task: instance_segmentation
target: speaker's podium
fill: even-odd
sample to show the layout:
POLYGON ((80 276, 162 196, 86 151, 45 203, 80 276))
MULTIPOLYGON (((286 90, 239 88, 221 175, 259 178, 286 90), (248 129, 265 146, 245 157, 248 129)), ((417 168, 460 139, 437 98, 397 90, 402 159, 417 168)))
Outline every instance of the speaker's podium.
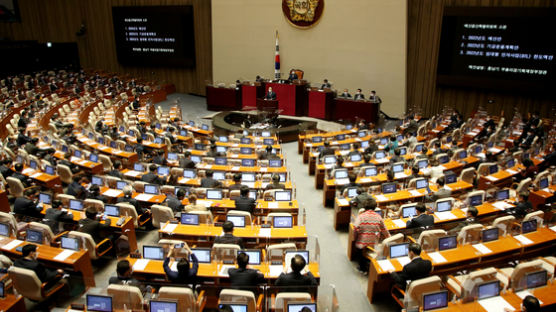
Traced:
POLYGON ((256 102, 257 108, 257 110, 262 111, 277 111, 279 108, 279 101, 277 100, 267 100, 263 98, 257 98, 256 102))

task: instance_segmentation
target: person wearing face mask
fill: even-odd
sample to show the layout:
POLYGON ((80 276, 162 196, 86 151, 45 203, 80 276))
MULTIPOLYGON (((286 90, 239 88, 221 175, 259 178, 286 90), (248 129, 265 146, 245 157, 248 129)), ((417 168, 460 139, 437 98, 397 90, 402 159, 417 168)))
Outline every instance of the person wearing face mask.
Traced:
POLYGON ((28 244, 22 247, 22 257, 18 259, 14 262, 14 266, 34 271, 42 283, 52 281, 56 279, 60 279, 64 273, 62 269, 54 270, 47 268, 39 262, 37 260, 38 254, 37 250, 37 246, 32 244, 28 244))
POLYGON ((272 87, 269 87, 268 90, 267 94, 266 94, 264 99, 267 100, 276 100, 276 94, 272 89, 272 87))
POLYGON ((363 100, 365 99, 361 89, 357 89, 357 91, 354 96, 354 100, 363 100))
POLYGON ((351 94, 349 93, 348 89, 344 89, 343 91, 344 92, 340 94, 340 97, 345 98, 351 98, 351 94))

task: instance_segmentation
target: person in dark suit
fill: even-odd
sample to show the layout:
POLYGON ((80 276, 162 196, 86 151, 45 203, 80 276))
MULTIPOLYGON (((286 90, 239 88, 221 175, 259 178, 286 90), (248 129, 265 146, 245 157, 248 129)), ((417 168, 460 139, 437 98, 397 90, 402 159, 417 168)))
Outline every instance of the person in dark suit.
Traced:
POLYGON ((291 82, 295 81, 293 80, 298 80, 298 76, 296 72, 292 69, 290 72, 288 79, 291 82))
POLYGON ((250 212, 248 213, 253 214, 256 205, 256 201, 248 196, 249 194, 249 189, 247 186, 243 186, 240 190, 240 197, 234 199, 236 210, 250 212))
POLYGON ((125 259, 118 261, 116 270, 117 276, 113 276, 109 278, 109 284, 123 285, 127 285, 139 287, 143 293, 145 286, 139 281, 131 277, 132 270, 129 261, 125 259))
POLYGON ((104 239, 101 232, 108 230, 110 227, 110 220, 108 217, 103 224, 97 220, 97 211, 92 207, 88 207, 85 212, 86 218, 79 220, 79 227, 77 231, 90 234, 94 241, 98 243, 104 239))
POLYGON ((64 271, 60 269, 54 270, 48 268, 42 264, 37 261, 38 254, 37 251, 37 246, 32 244, 28 244, 22 247, 22 257, 14 261, 14 266, 21 268, 28 269, 34 271, 37 276, 42 283, 53 281, 57 279, 61 278, 64 271))
POLYGON ((118 160, 116 160, 113 164, 113 169, 107 173, 107 175, 115 177, 122 179, 124 179, 124 177, 122 173, 120 172, 122 165, 122 163, 118 160))
POLYGON ((349 183, 341 186, 340 188, 339 186, 339 193, 340 195, 343 194, 344 190, 350 187, 359 187, 359 184, 356 183, 357 175, 354 173, 352 172, 348 174, 349 183))
POLYGON ((282 291, 289 292, 298 292, 307 291, 309 286, 316 286, 318 285, 316 280, 310 271, 305 274, 301 274, 301 271, 306 267, 306 262, 304 258, 300 255, 296 255, 291 259, 291 263, 290 265, 292 272, 288 273, 282 273, 278 278, 275 283, 276 286, 289 286, 286 288, 282 289, 282 291))
POLYGON ((147 211, 147 209, 140 206, 138 201, 136 199, 132 198, 133 189, 131 185, 126 185, 123 189, 122 191, 124 195, 123 197, 118 197, 117 199, 117 203, 127 203, 133 206, 134 206, 135 209, 138 215, 139 216, 143 214, 147 211))
POLYGON ((276 154, 272 152, 273 148, 271 145, 267 145, 264 152, 259 155, 259 159, 264 160, 277 159, 279 158, 276 154))
POLYGON ((13 172, 12 171, 10 168, 11 162, 12 164, 12 159, 10 158, 5 158, 7 159, 0 160, 0 175, 1 173, 3 177, 6 178, 12 175, 13 172))
POLYGON ((354 100, 363 100, 365 99, 361 89, 357 89, 357 91, 354 96, 354 100))
POLYGON ((30 139, 32 140, 26 144, 24 148, 25 151, 30 155, 37 155, 37 153, 41 150, 36 146, 39 140, 39 139, 35 137, 30 139))
POLYGON ((158 150, 157 155, 153 158, 152 162, 155 164, 163 166, 166 166, 167 162, 167 161, 164 154, 165 154, 164 150, 158 150))
POLYGON ((276 100, 276 94, 273 90, 272 92, 272 87, 269 87, 267 92, 264 98, 266 100, 276 100))
POLYGON ((72 179, 74 180, 68 185, 68 186, 66 190, 66 194, 71 195, 79 199, 85 199, 87 192, 85 188, 80 184, 85 181, 85 177, 78 175, 74 175, 72 179))
POLYGON ((90 186, 86 197, 89 199, 93 199, 102 201, 104 203, 108 202, 107 201, 106 197, 100 194, 100 188, 98 185, 94 184, 90 186))
POLYGON ((179 159, 179 166, 180 168, 189 169, 194 169, 196 166, 195 162, 193 162, 190 158, 191 154, 189 151, 185 151, 187 152, 184 152, 184 157, 179 159))
POLYGON ((59 160, 57 163, 58 164, 64 165, 71 169, 72 174, 74 174, 80 171, 80 169, 78 165, 72 163, 70 160, 72 156, 72 155, 68 150, 68 152, 64 154, 64 159, 59 160))
POLYGON ((511 210, 514 215, 518 218, 522 218, 528 213, 532 211, 532 205, 530 201, 528 201, 529 193, 529 192, 525 190, 518 193, 518 202, 514 203, 515 207, 511 210))
POLYGON ((247 266, 249 262, 249 255, 241 251, 237 256, 237 262, 238 268, 232 268, 228 270, 228 273, 230 278, 231 286, 234 287, 245 290, 252 290, 254 286, 265 282, 264 275, 260 271, 253 269, 248 269, 247 266))
POLYGON ((391 165, 396 163, 399 162, 405 162, 404 158, 402 157, 401 156, 401 152, 400 148, 395 148, 394 151, 394 155, 391 157, 390 162, 391 165))
POLYGON ((344 89, 342 93, 341 93, 339 97, 346 98, 350 98, 352 97, 348 90, 349 89, 344 89))
POLYGON ((143 144, 142 145, 143 140, 142 137, 137 137, 136 142, 135 148, 135 152, 137 153, 140 158, 142 158, 146 151, 146 150, 143 144))
POLYGON ((171 143, 174 144, 176 143, 176 139, 173 134, 175 130, 175 128, 173 127, 168 127, 167 132, 165 132, 164 136, 169 138, 171 143))
POLYGON ((244 185, 241 184, 241 180, 242 176, 241 173, 235 173, 233 177, 233 179, 234 183, 231 185, 229 187, 230 190, 240 190, 244 185))
POLYGON ((175 214, 182 211, 184 207, 183 203, 182 205, 182 201, 186 195, 186 191, 182 188, 180 188, 177 192, 175 197, 173 196, 167 196, 166 201, 166 205, 172 209, 174 213, 175 214))
POLYGON ((29 187, 32 183, 32 180, 23 174, 22 175, 23 168, 23 164, 19 163, 14 164, 14 168, 15 172, 11 175, 12 177, 17 179, 21 181, 21 182, 25 188, 29 187))
POLYGON ((409 247, 408 255, 411 261, 403 267, 403 269, 401 273, 392 272, 391 275, 395 283, 405 289, 407 282, 416 280, 427 277, 430 273, 432 269, 432 263, 428 260, 423 260, 420 256, 421 250, 421 246, 415 243, 411 243, 409 247))
POLYGON ((170 247, 168 254, 163 263, 163 268, 167 277, 170 281, 174 283, 185 284, 195 284, 198 270, 198 260, 195 254, 191 252, 187 244, 185 248, 186 248, 191 257, 192 266, 187 258, 182 258, 178 261, 177 266, 177 271, 173 271, 169 266, 169 262, 170 258, 174 251, 174 246, 170 247))
POLYGON ((285 184, 280 183, 280 175, 276 173, 273 173, 271 177, 272 183, 267 184, 265 188, 265 190, 276 189, 280 189, 285 190, 286 188, 285 184))
POLYGON ((450 189, 445 188, 445 179, 443 176, 439 178, 436 181, 438 185, 438 190, 431 195, 433 196, 430 196, 432 201, 437 201, 435 200, 446 198, 451 196, 452 194, 450 189))
POLYGON ((27 143, 31 141, 31 139, 29 136, 25 135, 25 128, 20 128, 19 131, 16 141, 17 145, 19 146, 23 146, 27 143))
POLYGON ((201 187, 206 188, 219 188, 222 186, 220 181, 219 183, 219 181, 212 178, 213 174, 213 172, 209 170, 207 170, 206 173, 206 177, 202 178, 201 181, 201 187))
POLYGON ((330 89, 331 88, 331 84, 329 83, 327 79, 324 79, 324 81, 320 88, 322 90, 326 89, 330 89))
POLYGON ((19 214, 17 215, 22 215, 35 218, 42 218, 41 211, 42 207, 38 206, 36 199, 39 192, 38 188, 30 188, 25 191, 24 196, 16 198, 14 202, 14 213, 19 214))
POLYGON ((427 208, 426 210, 426 206, 422 203, 420 203, 416 205, 417 216, 408 221, 407 220, 406 227, 407 229, 414 228, 425 227, 434 225, 434 217, 431 215, 426 214, 427 208))
POLYGON ((324 156, 331 155, 335 155, 335 151, 334 149, 330 147, 330 143, 327 141, 326 140, 323 144, 324 147, 319 154, 319 158, 323 158, 324 156))
POLYGON ((374 91, 371 91, 369 98, 370 101, 374 103, 378 103, 378 104, 382 103, 382 101, 380 97, 376 95, 376 91, 372 90, 374 91))
POLYGON ((222 226, 222 227, 224 234, 221 236, 216 237, 214 241, 215 244, 234 244, 240 246, 240 248, 243 248, 243 239, 239 237, 234 236, 233 234, 234 224, 230 221, 225 221, 222 226))
POLYGON ((161 185, 165 183, 164 182, 161 178, 160 179, 156 172, 157 168, 158 167, 154 164, 151 164, 149 167, 149 172, 141 177, 141 181, 143 181, 152 184, 157 184, 161 185))
POLYGON ((478 223, 477 219, 476 219, 478 215, 478 210, 475 206, 471 206, 467 209, 466 216, 467 216, 466 220, 460 222, 459 221, 457 226, 449 231, 450 234, 458 234, 461 230, 464 227, 469 225, 476 224, 478 223))
POLYGON ((73 222, 73 215, 65 211, 61 210, 62 202, 59 200, 53 200, 51 204, 51 208, 47 209, 44 216, 43 223, 47 225, 51 228, 52 232, 56 234, 59 232, 59 222, 69 223, 73 222))

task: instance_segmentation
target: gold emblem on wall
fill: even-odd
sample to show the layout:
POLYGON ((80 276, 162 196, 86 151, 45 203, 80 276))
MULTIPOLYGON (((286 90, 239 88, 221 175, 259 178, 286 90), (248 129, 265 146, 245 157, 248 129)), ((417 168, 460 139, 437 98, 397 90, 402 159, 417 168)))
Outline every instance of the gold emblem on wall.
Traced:
POLYGON ((284 15, 290 24, 296 27, 303 28, 308 28, 314 25, 319 21, 324 9, 324 0, 282 0, 282 8, 284 15))

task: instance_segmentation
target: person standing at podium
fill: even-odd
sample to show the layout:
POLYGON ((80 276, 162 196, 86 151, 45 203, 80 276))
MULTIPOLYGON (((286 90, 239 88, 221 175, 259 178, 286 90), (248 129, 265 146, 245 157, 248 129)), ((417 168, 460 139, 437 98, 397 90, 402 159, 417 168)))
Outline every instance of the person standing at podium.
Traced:
POLYGON ((369 99, 372 103, 376 103, 378 104, 382 103, 381 99, 380 97, 376 95, 376 91, 372 90, 370 94, 369 99))
POLYGON ((363 100, 365 99, 361 89, 357 89, 357 91, 354 96, 354 100, 363 100))
MULTIPOLYGON (((324 81, 320 88, 320 90, 329 89, 331 88, 331 84, 329 83, 327 79, 324 79, 324 81)), ((344 92, 347 92, 347 89, 345 89, 344 92)))
POLYGON ((266 100, 276 100, 276 94, 273 90, 272 92, 272 87, 269 87, 267 93, 264 98, 266 100))

